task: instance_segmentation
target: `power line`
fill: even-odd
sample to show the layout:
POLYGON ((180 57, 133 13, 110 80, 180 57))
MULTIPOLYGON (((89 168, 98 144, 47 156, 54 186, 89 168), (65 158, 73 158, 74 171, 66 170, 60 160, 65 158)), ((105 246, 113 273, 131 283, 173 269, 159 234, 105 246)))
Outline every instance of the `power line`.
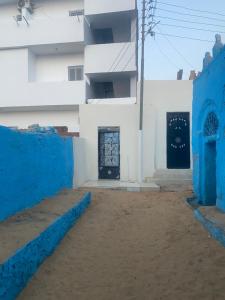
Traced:
MULTIPOLYGON (((131 46, 131 43, 124 45, 115 59, 111 66, 109 70, 109 73, 111 70, 111 72, 115 71, 117 67, 121 61, 128 51, 128 50, 131 46)), ((152 7, 152 5, 154 2, 153 0, 147 0, 149 1, 144 0, 142 1, 145 1, 145 11, 147 11, 148 9, 149 13, 152 9, 152 15, 151 12, 149 16, 145 15, 145 18, 151 18, 151 20, 150 24, 153 24, 154 22, 154 16, 156 8, 157 2, 157 0, 155 0, 155 3, 152 7), (149 8, 148 6, 149 4, 149 8)), ((131 37, 131 41, 134 38, 136 34, 136 29, 134 33, 133 31, 133 37, 131 37)), ((129 60, 125 68, 126 68, 129 63, 132 59, 135 54, 129 59, 129 60)), ((142 28, 142 24, 140 24, 140 25, 138 28, 138 33, 141 28, 142 28)), ((149 33, 151 30, 151 26, 149 30, 148 29, 149 33)), ((145 35, 144 39, 146 37, 145 35)), ((136 48, 135 51, 136 53, 136 48)))
POLYGON ((155 32, 156 34, 164 36, 167 36, 179 38, 193 40, 197 41, 206 42, 212 43, 215 41, 211 40, 207 40, 198 38, 194 38, 186 36, 182 36, 170 34, 166 34, 158 32, 155 32))
MULTIPOLYGON (((176 48, 166 35, 163 35, 163 36, 174 50, 191 68, 195 68, 194 67, 184 55, 176 48)), ((157 27, 161 34, 163 34, 163 32, 159 29, 161 28, 157 27)))
POLYGON ((160 26, 165 26, 179 28, 187 29, 192 30, 202 31, 216 33, 225 33, 225 31, 219 31, 207 29, 201 28, 191 27, 179 25, 170 24, 160 23, 160 26))
POLYGON ((225 17, 225 14, 217 13, 219 12, 214 12, 206 10, 202 10, 198 9, 190 8, 184 6, 178 5, 173 4, 164 2, 158 1, 158 3, 163 5, 175 7, 180 8, 191 11, 201 12, 202 13, 206 13, 214 15, 222 16, 225 17))
POLYGON ((222 22, 225 22, 225 20, 223 19, 214 18, 205 16, 191 14, 180 12, 175 11, 171 10, 163 9, 161 8, 157 8, 157 10, 171 13, 176 14, 188 16, 200 18, 214 20, 222 22))
POLYGON ((177 69, 180 69, 179 66, 174 63, 167 54, 163 51, 155 39, 155 44, 156 44, 160 52, 172 66, 177 69))
MULTIPOLYGON (((124 44, 117 56, 113 62, 111 66, 108 71, 108 72, 112 72, 115 71, 115 70, 119 64, 123 57, 127 52, 129 48, 131 45, 131 43, 127 44, 124 44)), ((131 41, 132 41, 134 37, 135 37, 137 33, 135 29, 131 37, 131 41)), ((140 28, 141 30, 141 24, 137 29, 139 31, 140 28)))
POLYGON ((225 25, 221 25, 217 24, 208 23, 193 21, 183 19, 179 19, 175 18, 162 16, 158 15, 157 17, 156 15, 156 18, 165 19, 176 21, 187 23, 196 24, 200 25, 213 26, 223 28, 225 28, 225 25))

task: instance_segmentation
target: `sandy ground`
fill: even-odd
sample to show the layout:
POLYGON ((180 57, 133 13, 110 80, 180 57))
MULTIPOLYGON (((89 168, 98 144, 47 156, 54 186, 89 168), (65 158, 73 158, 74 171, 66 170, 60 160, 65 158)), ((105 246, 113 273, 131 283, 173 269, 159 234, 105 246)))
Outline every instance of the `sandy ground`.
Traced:
POLYGON ((23 300, 34 299, 41 300, 53 299, 74 300, 165 300, 202 300, 218 300, 225 299, 225 249, 207 235, 208 234, 194 218, 191 209, 187 207, 183 200, 189 193, 179 192, 141 193, 131 193, 119 191, 101 190, 95 190, 92 204, 86 213, 68 234, 56 251, 42 266, 18 299, 23 300))
POLYGON ((38 236, 41 232, 47 228, 49 224, 72 207, 83 195, 85 193, 81 191, 75 191, 65 190, 57 195, 57 196, 46 199, 39 204, 32 208, 19 213, 3 222, 0 222, 0 239, 1 243, 0 250, 0 263, 4 262, 7 258, 11 256, 17 249, 23 246, 28 242, 38 236))

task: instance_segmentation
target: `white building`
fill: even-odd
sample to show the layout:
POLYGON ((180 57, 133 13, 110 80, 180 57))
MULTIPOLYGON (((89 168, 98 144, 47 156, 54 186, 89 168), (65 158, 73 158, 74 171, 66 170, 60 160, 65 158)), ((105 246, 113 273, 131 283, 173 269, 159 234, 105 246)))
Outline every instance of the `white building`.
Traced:
POLYGON ((137 60, 136 43, 137 35, 136 0, 116 0, 112 1, 100 0, 37 0, 33 1, 25 0, 0 0, 0 68, 1 90, 0 111, 0 123, 5 125, 23 128, 35 123, 45 126, 51 125, 58 126, 67 125, 70 131, 79 131, 79 105, 104 99, 128 103, 136 103, 137 60))
MULTIPOLYGON (((0 0, 0 70, 1 88, 0 109, 0 124, 6 126, 24 128, 37 123, 43 126, 67 126, 70 132, 79 131, 82 142, 82 149, 77 145, 77 150, 82 159, 77 177, 80 182, 102 179, 117 179, 136 182, 138 178, 138 140, 139 106, 137 95, 137 56, 137 0, 37 0, 33 1, 23 0, 0 0)), ((190 155, 190 119, 192 96, 192 81, 145 81, 144 103, 143 178, 147 182, 168 177, 168 173, 177 178, 190 179, 191 160, 190 155), (186 123, 188 127, 183 136, 178 132, 185 128, 186 123), (172 152, 180 149, 181 158, 172 152), (169 134, 172 127, 176 133, 169 134), (187 152, 182 156, 183 147, 187 152), (177 164, 177 156, 181 164, 177 164)))

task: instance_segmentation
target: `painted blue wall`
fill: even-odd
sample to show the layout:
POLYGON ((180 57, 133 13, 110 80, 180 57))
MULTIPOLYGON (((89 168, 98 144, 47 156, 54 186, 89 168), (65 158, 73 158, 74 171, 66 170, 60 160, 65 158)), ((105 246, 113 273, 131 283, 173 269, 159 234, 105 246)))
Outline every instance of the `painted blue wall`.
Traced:
POLYGON ((22 132, 11 130, 5 127, 0 127, 0 215, 0 221, 3 220, 19 211, 31 207, 39 202, 44 198, 55 194, 62 189, 72 187, 73 177, 73 147, 71 138, 65 138, 53 133, 22 132))
POLYGON ((58 218, 44 231, 36 238, 27 244, 10 257, 7 261, 0 265, 0 300, 14 300, 26 285, 30 279, 35 273, 39 267, 47 257, 51 255, 67 232, 85 211, 91 202, 91 194, 87 193, 81 200, 63 215, 58 218))
MULTIPOLYGON (((206 159, 208 154, 207 151, 206 143, 210 143, 215 142, 216 144, 216 204, 221 210, 225 211, 225 50, 224 48, 218 56, 217 56, 194 82, 193 103, 193 134, 192 132, 193 140, 193 174, 194 190, 197 197, 201 203, 208 204, 206 194, 206 187, 207 177, 213 176, 213 174, 207 174, 210 161, 206 159), (219 127, 215 135, 211 136, 206 136, 204 133, 204 126, 207 116, 211 111, 217 116, 219 123, 219 127)), ((212 185, 213 177, 211 182, 207 181, 212 185)))

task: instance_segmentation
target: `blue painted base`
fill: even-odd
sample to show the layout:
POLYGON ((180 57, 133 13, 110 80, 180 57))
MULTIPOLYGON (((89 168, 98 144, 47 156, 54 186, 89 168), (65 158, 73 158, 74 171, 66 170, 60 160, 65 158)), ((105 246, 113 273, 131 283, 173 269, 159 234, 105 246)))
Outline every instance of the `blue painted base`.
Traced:
POLYGON ((213 238, 220 242, 223 247, 225 247, 225 227, 218 226, 215 222, 212 222, 203 215, 199 209, 195 209, 194 211, 194 215, 195 217, 204 227, 210 234, 213 238))
POLYGON ((30 278, 34 275, 38 268, 48 256, 50 256, 68 231, 75 223, 77 220, 84 212, 91 202, 91 194, 87 193, 80 201, 80 202, 73 207, 67 212, 56 220, 43 232, 36 238, 17 251, 17 252, 4 263, 0 265, 0 300, 11 300, 16 298, 26 285, 30 278))

